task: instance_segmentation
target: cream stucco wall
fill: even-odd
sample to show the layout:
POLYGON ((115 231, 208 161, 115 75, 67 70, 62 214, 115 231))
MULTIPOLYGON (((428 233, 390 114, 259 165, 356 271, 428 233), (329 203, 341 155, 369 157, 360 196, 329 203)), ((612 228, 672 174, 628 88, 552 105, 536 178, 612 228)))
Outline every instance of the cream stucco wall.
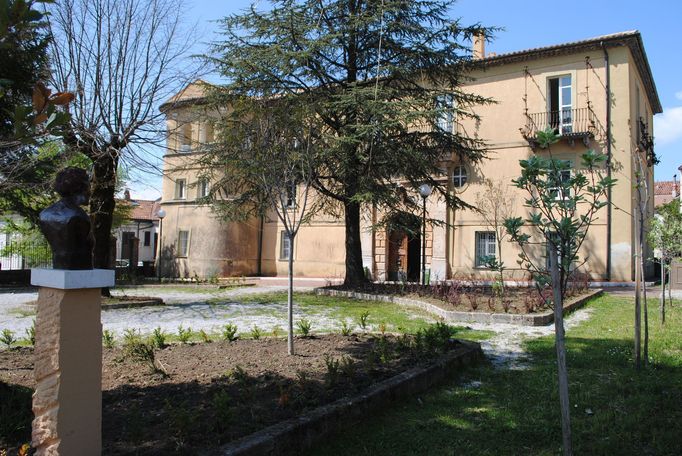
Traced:
MULTIPOLYGON (((474 112, 479 119, 458 118, 459 132, 484 140, 488 149, 488 157, 475 167, 466 164, 469 181, 463 188, 452 188, 451 171, 458 163, 455 157, 446 162, 450 190, 473 205, 485 179, 507 183, 521 174, 519 160, 547 152, 531 148, 521 131, 527 128, 529 115, 548 111, 548 78, 570 75, 572 83, 572 108, 591 112, 593 123, 588 129, 592 134, 586 147, 580 139, 573 141, 563 139, 551 149, 553 156, 574 162, 575 169, 580 169, 580 155, 589 148, 603 153, 607 152, 606 97, 607 75, 603 50, 599 49, 567 55, 527 59, 521 62, 493 65, 473 70, 464 90, 495 100, 494 104, 460 108, 474 112)), ((257 270, 258 220, 240 224, 218 220, 208 207, 194 204, 198 174, 196 153, 180 154, 176 131, 189 121, 196 124, 192 131, 192 143, 200 144, 207 136, 191 109, 184 108, 169 116, 169 153, 166 157, 162 207, 169 213, 164 221, 164 246, 172 245, 177 240, 177 232, 187 229, 191 231, 190 252, 187 258, 171 257, 182 274, 252 274, 257 270), (177 178, 187 179, 188 193, 186 201, 178 201, 173 197, 177 178)), ((635 174, 633 158, 636 150, 636 118, 644 116, 652 129, 652 107, 628 46, 612 46, 608 48, 610 67, 612 177, 619 180, 612 191, 611 280, 631 281, 634 273, 634 244, 635 174), (640 94, 640 114, 635 113, 637 86, 640 94)), ((493 231, 474 210, 451 210, 435 197, 428 199, 429 217, 446 222, 441 226, 427 226, 427 263, 432 277, 441 279, 463 276, 481 278, 491 277, 490 271, 475 268, 475 232, 493 231)), ((294 245, 294 274, 301 276, 338 277, 344 273, 344 227, 342 218, 319 214, 300 230, 294 245)), ((596 279, 606 278, 607 246, 607 210, 602 208, 581 249, 582 270, 589 273, 596 279)), ((378 278, 386 278, 386 233, 371 231, 370 227, 377 218, 376 210, 366 207, 363 213, 363 263, 378 278)), ((262 241, 262 273, 269 275, 286 275, 288 263, 280 257, 283 226, 273 212, 265 219, 262 241)), ((505 240, 501 257, 508 269, 508 278, 521 279, 527 275, 517 267, 518 248, 505 240)), ((515 194, 515 211, 518 216, 526 216, 525 193, 512 187, 515 194)), ((534 255, 543 262, 544 248, 538 245, 534 255)), ((653 169, 647 179, 653 184, 653 169)), ((649 206, 653 212, 653 194, 649 206)))

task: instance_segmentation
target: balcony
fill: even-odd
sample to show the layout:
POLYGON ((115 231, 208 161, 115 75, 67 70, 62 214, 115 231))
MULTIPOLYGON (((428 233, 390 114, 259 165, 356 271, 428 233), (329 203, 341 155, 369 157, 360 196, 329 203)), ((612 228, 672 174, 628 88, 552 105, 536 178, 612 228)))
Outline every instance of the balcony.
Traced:
POLYGON ((596 128, 596 118, 593 112, 588 108, 579 108, 577 109, 563 109, 559 111, 549 111, 537 113, 526 114, 527 122, 525 128, 521 129, 522 134, 534 150, 537 145, 535 139, 538 132, 550 126, 558 133, 562 139, 566 139, 572 147, 576 139, 581 140, 587 148, 589 141, 595 136, 596 128))

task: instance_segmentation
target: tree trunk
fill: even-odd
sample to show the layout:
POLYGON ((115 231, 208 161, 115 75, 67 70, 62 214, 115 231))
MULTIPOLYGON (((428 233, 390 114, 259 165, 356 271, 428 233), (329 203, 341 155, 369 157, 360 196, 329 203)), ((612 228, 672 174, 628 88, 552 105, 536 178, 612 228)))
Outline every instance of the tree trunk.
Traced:
POLYGON ((549 251, 552 281, 554 308, 555 338, 555 344, 557 355, 559 392, 561 415, 563 450, 563 456, 572 456, 572 439, 571 434, 570 411, 568 376, 566 359, 565 336, 563 321, 563 301, 561 289, 561 282, 556 249, 550 247, 549 251))
MULTIPOLYGON (((115 191, 118 156, 114 153, 98 153, 93 161, 93 173, 91 179, 90 213, 91 217, 93 234, 95 240, 93 264, 96 269, 112 269, 112 259, 110 253, 112 223, 115 206, 115 191)), ((109 296, 108 288, 103 288, 102 292, 104 296, 109 296)))
MULTIPOLYGON (((641 367, 641 300, 640 302, 641 294, 640 288, 641 288, 640 276, 639 271, 641 263, 635 259, 635 315, 634 336, 635 366, 638 371, 641 367)), ((641 252, 639 250, 639 242, 635 242, 635 257, 636 259, 641 252)), ((638 217, 635 217, 636 224, 639 224, 638 217)))
MULTIPOLYGON (((643 296, 643 306, 644 328, 643 360, 643 364, 645 367, 648 366, 648 356, 649 336, 648 313, 647 288, 644 273, 644 266, 643 255, 640 255, 640 270, 642 286, 643 296)), ((641 243, 640 252, 643 252, 643 245, 641 243)))
POLYGON ((672 259, 668 267, 668 271, 667 275, 668 281, 668 302, 671 308, 673 307, 672 292, 672 259))
POLYGON ((353 202, 344 202, 345 216, 345 245, 346 249, 345 266, 345 276, 344 285, 352 287, 356 287, 365 283, 366 281, 362 259, 362 253, 360 231, 360 207, 359 203, 353 202))
POLYGON ((288 233, 290 246, 289 250, 288 267, 288 283, 287 306, 288 330, 288 336, 287 340, 288 344, 288 355, 295 355, 294 346, 293 314, 293 269, 294 247, 294 235, 288 233))
POLYGON ((665 299, 666 279, 665 260, 661 259, 661 283, 660 306, 660 314, 661 324, 665 324, 665 299))

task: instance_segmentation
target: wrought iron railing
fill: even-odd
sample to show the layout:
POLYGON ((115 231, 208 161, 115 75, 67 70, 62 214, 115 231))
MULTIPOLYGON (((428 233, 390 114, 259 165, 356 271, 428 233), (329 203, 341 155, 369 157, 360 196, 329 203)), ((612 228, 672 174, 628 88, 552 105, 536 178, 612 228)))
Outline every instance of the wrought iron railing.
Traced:
POLYGON ((564 109, 557 111, 550 111, 527 114, 527 122, 525 134, 529 138, 534 138, 538 131, 542 131, 549 126, 562 136, 571 136, 594 135, 596 127, 596 119, 594 114, 590 108, 578 108, 576 109, 564 109))
POLYGON ((4 245, 0 245, 0 270, 17 270, 35 268, 52 268, 52 256, 50 248, 46 243, 17 241, 12 241, 4 245))

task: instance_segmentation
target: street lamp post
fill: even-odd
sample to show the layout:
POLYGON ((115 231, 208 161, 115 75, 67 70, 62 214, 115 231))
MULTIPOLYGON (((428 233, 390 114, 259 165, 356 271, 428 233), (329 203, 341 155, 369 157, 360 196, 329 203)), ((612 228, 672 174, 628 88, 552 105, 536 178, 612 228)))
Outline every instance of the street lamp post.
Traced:
POLYGON ((423 183, 419 188, 419 193, 423 200, 423 206, 422 229, 422 285, 426 285, 426 200, 432 192, 432 188, 429 184, 423 183))
POLYGON ((157 276, 159 283, 161 280, 162 253, 163 225, 163 219, 166 215, 165 210, 161 209, 156 213, 159 218, 159 238, 158 242, 157 265, 157 276))

